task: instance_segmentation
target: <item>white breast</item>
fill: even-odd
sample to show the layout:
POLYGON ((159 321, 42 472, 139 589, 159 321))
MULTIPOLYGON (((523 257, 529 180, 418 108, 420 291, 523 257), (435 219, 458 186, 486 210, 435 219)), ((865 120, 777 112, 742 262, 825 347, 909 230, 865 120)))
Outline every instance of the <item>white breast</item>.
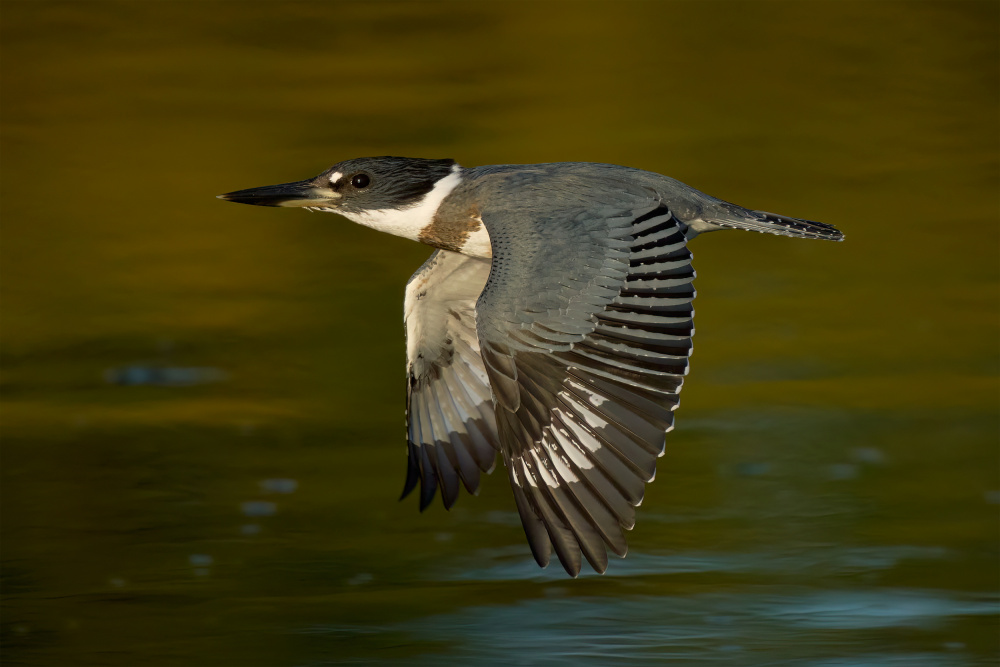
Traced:
POLYGON ((485 227, 480 218, 478 227, 467 238, 460 251, 462 254, 484 258, 492 258, 492 249, 489 235, 485 227))

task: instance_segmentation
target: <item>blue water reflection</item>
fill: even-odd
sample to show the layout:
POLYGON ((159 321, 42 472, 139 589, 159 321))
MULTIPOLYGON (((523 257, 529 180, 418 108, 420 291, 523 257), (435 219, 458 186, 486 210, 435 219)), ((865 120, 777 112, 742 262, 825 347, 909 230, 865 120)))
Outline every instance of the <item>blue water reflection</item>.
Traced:
MULTIPOLYGON (((846 548, 833 545, 815 545, 794 553, 743 553, 733 554, 688 552, 671 554, 629 553, 626 559, 613 562, 614 578, 693 573, 742 573, 755 575, 824 577, 862 573, 892 568, 906 560, 946 560, 950 556, 945 548, 907 546, 846 548)), ((553 568, 538 569, 533 560, 525 557, 522 551, 513 547, 500 549, 478 550, 468 563, 449 565, 450 573, 437 576, 437 580, 476 581, 511 580, 560 581, 566 578, 553 568), (478 568, 471 562, 511 561, 478 568)), ((602 575, 584 571, 580 576, 600 579, 602 575)))
POLYGON ((638 596, 611 601, 600 598, 553 598, 524 601, 511 605, 475 606, 400 626, 419 642, 445 642, 451 650, 441 653, 430 652, 411 664, 461 664, 464 659, 482 664, 569 665, 636 665, 674 663, 720 665, 916 665, 973 665, 979 662, 965 653, 962 641, 949 641, 948 626, 960 618, 980 618, 987 624, 1000 610, 997 598, 906 589, 820 591, 787 587, 770 587, 766 592, 750 590, 738 595, 715 593, 678 596, 638 596), (922 653, 904 649, 886 640, 884 631, 891 628, 903 632, 925 631, 928 645, 922 653))

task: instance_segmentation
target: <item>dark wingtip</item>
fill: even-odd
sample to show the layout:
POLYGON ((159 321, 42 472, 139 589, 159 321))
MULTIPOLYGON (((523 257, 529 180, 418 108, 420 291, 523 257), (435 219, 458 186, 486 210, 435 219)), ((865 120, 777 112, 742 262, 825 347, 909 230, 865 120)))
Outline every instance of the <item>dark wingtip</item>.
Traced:
POLYGON ((525 494, 510 472, 511 482, 515 502, 524 532, 527 539, 532 556, 539 567, 544 568, 549 564, 551 556, 551 542, 542 522, 532 510, 525 494))
POLYGON ((404 487, 398 501, 404 500, 415 488, 419 479, 420 473, 417 458, 416 447, 413 442, 408 442, 408 453, 406 479, 405 478, 404 487))
POLYGON ((432 484, 426 482, 421 485, 419 510, 422 512, 426 510, 426 508, 430 506, 436 494, 436 483, 432 484))
MULTIPOLYGON (((413 462, 413 453, 411 450, 406 462, 406 480, 403 484, 403 492, 399 496, 400 501, 410 494, 417 485, 417 481, 420 477, 420 470, 416 468, 413 462)), ((409 448, 413 448, 412 443, 409 448)))
POLYGON ((578 548, 574 554, 572 548, 579 545, 575 542, 571 545, 565 544, 560 544, 560 540, 553 538, 553 545, 559 561, 566 573, 572 578, 576 579, 581 571, 583 562, 578 548), (566 549, 567 545, 571 550, 566 549))

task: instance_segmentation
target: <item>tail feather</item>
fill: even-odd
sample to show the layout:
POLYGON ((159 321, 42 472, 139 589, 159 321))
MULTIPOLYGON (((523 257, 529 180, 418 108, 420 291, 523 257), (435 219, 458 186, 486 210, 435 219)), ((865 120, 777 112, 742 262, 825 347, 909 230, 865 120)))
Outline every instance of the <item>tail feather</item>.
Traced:
POLYGON ((844 240, 844 235, 835 227, 828 224, 761 211, 747 209, 728 203, 721 203, 713 210, 704 212, 701 219, 709 224, 705 231, 711 229, 732 228, 795 237, 839 241, 844 240))

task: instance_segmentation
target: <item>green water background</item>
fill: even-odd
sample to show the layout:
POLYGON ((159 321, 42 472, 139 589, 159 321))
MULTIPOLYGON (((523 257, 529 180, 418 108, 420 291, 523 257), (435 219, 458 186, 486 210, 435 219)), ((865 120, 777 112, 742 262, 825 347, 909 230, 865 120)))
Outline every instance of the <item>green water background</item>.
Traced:
POLYGON ((986 665, 999 660, 1000 352, 999 4, 992 2, 722 2, 528 3, 6 2, 0 9, 0 461, 2 660, 4 665, 673 664, 772 665, 986 665), (310 177, 343 158, 384 154, 455 158, 465 165, 575 160, 618 163, 660 172, 742 205, 836 224, 848 237, 841 245, 734 232, 701 236, 692 245, 699 276, 693 367, 656 481, 649 486, 626 561, 613 561, 606 575, 567 580, 556 565, 542 572, 531 561, 502 470, 449 512, 396 502, 405 475, 402 289, 430 249, 331 216, 231 205, 213 198, 220 192, 310 177))

